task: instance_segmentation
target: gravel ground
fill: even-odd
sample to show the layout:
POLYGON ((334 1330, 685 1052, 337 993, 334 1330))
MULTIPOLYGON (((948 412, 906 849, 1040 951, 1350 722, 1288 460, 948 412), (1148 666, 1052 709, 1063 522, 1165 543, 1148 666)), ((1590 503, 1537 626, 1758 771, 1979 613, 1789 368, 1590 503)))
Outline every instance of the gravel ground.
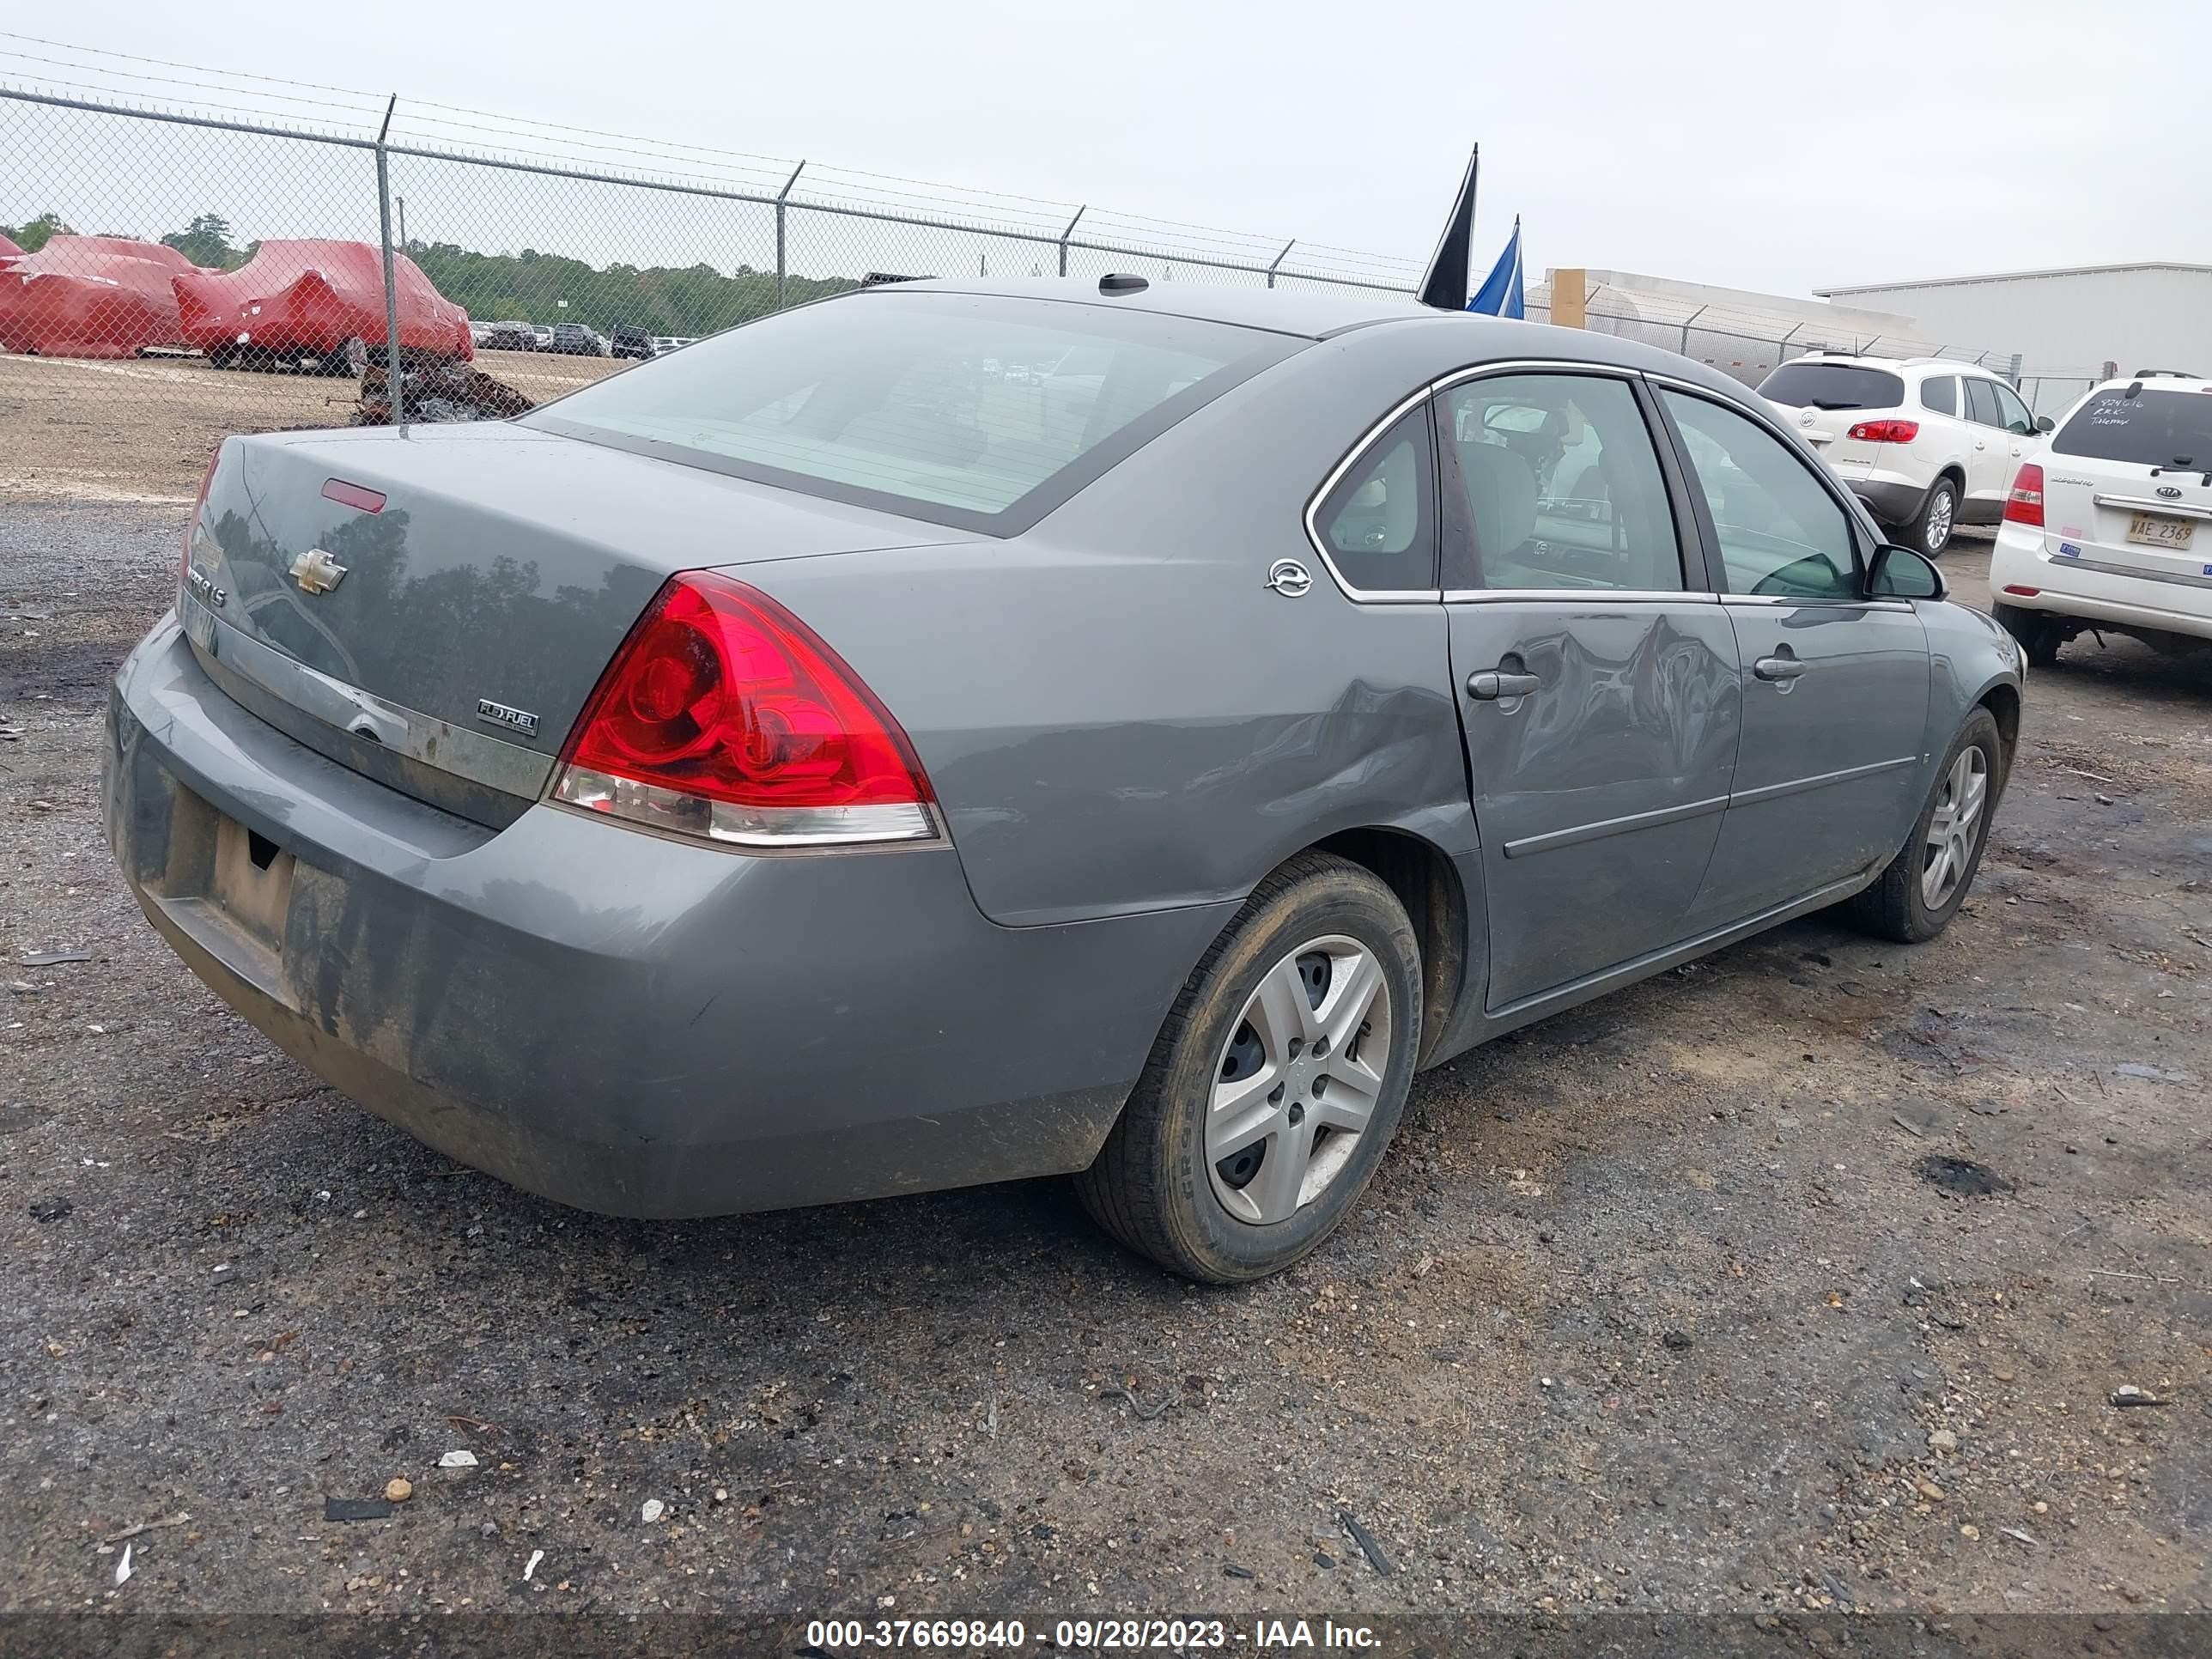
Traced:
MULTIPOLYGON (((1906 950, 1808 921, 1483 1049, 1418 1082, 1397 1147, 1348 1230, 1293 1273, 1238 1292, 1194 1291, 1115 1250, 1051 1182, 711 1223, 645 1224, 582 1216, 523 1195, 417 1146, 279 1056, 185 974, 126 897, 101 843, 97 776, 105 681, 174 581, 176 513, 16 500, 0 507, 0 727, 1 915, 0 1155, 0 1607, 170 1611, 670 1608, 784 1616, 1213 1612, 1649 1609, 2185 1610, 2212 1602, 2212 1210, 2203 1085, 2212 1073, 2212 671, 2084 640, 2031 684, 2024 750, 1973 900, 1941 941, 1906 950), (412 1485, 387 1520, 326 1520, 325 1498, 371 1498, 412 1485), (110 1536, 142 1522, 125 1585, 110 1536), (22 954, 58 946, 92 959, 33 968, 22 954)), ((1966 593, 1986 555, 1967 546, 1952 562, 1966 593)))

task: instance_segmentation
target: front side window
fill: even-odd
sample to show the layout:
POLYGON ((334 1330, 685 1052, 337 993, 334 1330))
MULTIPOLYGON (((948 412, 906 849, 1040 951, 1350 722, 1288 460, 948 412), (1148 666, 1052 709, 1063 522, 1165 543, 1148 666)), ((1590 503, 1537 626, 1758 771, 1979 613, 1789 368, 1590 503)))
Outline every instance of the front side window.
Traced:
POLYGON ((1545 373, 1477 379, 1451 388, 1442 396, 1441 421, 1449 469, 1466 507, 1466 574, 1455 574, 1454 583, 1496 590, 1597 589, 1677 592, 1684 587, 1680 546, 1650 431, 1627 383, 1611 377, 1545 373))
POLYGON ((1958 378, 1947 375, 1929 379, 1923 383, 1920 393, 1921 404, 1925 410, 1954 417, 1958 413, 1958 378))
POLYGON ((1708 509, 1723 568, 1725 592, 1743 595, 1834 600, 1860 598, 1858 563, 1848 514, 1783 442, 1749 418, 1709 400, 1668 390, 1661 393, 1680 433, 1696 485, 1708 509))
POLYGON ((2003 424, 1994 383, 1983 379, 1968 377, 1965 381, 1969 417, 1973 422, 1999 428, 2003 424))
POLYGON ((586 388, 524 419, 526 423, 816 494, 989 532, 1016 532, 1141 443, 1239 380, 1299 349, 1306 342, 1262 331, 1148 312, 995 295, 878 291, 778 313, 586 388))
POLYGON ((1431 437, 1427 410, 1422 406, 1402 418, 1364 452, 1356 465, 1338 481, 1315 512, 1315 528, 1335 568, 1347 586, 1370 593, 1436 589, 1436 533, 1431 437))
POLYGON ((1992 383, 1992 389, 1997 401, 2000 420, 2008 431, 2016 434, 2027 434, 2033 431, 2033 421, 2023 402, 2008 386, 1992 383))

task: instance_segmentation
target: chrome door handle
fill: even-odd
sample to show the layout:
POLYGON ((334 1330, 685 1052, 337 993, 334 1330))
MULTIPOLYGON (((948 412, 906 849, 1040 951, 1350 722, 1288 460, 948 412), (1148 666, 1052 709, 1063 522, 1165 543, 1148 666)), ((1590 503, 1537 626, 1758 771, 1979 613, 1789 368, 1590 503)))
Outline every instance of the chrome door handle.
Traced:
POLYGON ((1985 450, 1987 446, 1985 441, 1976 441, 1975 447, 1977 450, 1985 450))
POLYGON ((1757 659, 1753 665, 1754 676, 1765 682, 1784 682, 1796 679, 1805 672, 1807 665, 1793 656, 1769 656, 1757 659))
POLYGON ((1476 700, 1492 701, 1531 695, 1540 689, 1540 678, 1533 673, 1492 670, 1472 673, 1467 683, 1468 696, 1476 700))

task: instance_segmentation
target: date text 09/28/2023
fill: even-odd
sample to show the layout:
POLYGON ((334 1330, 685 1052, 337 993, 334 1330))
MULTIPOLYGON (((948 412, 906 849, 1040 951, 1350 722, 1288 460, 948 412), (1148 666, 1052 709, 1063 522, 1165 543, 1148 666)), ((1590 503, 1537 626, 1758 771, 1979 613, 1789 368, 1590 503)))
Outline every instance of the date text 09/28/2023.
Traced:
POLYGON ((805 1630, 808 1650, 824 1653, 874 1649, 900 1649, 1018 1652, 1030 1644, 1065 1651, 1188 1651, 1201 1649, 1248 1648, 1258 1651, 1311 1650, 1376 1651, 1382 1639, 1370 1627, 1319 1620, 1270 1619, 1256 1621, 1247 1633, 1218 1619, 1116 1619, 1057 1620, 1049 1629, 1031 1629, 1019 1620, 897 1620, 810 1621, 805 1630))

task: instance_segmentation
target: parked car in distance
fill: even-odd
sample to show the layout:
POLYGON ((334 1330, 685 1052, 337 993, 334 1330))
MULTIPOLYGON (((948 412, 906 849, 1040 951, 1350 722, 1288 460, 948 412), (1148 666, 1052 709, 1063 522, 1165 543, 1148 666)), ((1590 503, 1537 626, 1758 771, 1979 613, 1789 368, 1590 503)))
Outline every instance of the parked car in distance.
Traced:
POLYGON ((191 515, 178 602, 118 671, 106 731, 107 833, 144 912, 207 984, 306 1066, 437 1149, 558 1201, 637 1217, 711 1215, 1066 1172, 1104 1228, 1175 1272, 1216 1283, 1255 1279, 1298 1260, 1342 1223, 1385 1153, 1418 1068, 1799 915, 1839 904, 1881 938, 1925 940, 1951 921, 1972 883, 2019 731, 2020 650, 1989 617, 1948 603, 1936 567, 1897 546, 1756 398, 1717 372, 1632 341, 1357 295, 1117 279, 885 285, 768 316, 505 422, 230 437, 191 515), (1103 376, 1079 422, 1044 396, 983 405, 971 366, 989 357, 1103 376))
POLYGON ((2000 520, 2014 471, 2048 420, 2038 422, 2008 381, 1976 366, 1940 358, 1891 359, 1816 353, 1777 366, 1758 390, 1867 505, 1895 540, 1931 558, 1940 556, 1958 524, 1990 525, 2000 520))
POLYGON ((2039 453, 2017 471, 1993 552, 1990 579, 1996 616, 2021 643, 2031 664, 2051 665, 2065 642, 2088 629, 2130 635, 2168 653, 2202 653, 2212 639, 2212 380, 2170 371, 2142 370, 2094 387, 2070 409, 2039 453))
POLYGON ((550 350, 552 343, 553 332, 550 325, 531 325, 532 332, 539 350, 550 350))
POLYGON ((532 351, 539 349, 538 332, 530 323, 519 320, 503 320, 484 325, 485 333, 477 340, 481 349, 495 350, 532 351))
POLYGON ((696 337, 653 337, 653 343, 655 356, 665 356, 690 344, 696 343, 696 337))
POLYGON ((611 355, 615 357, 648 360, 656 355, 654 340, 644 329, 632 325, 614 325, 607 335, 611 355))
POLYGON ((589 326, 574 323, 560 323, 552 326, 550 343, 544 349, 557 354, 605 357, 611 354, 607 337, 589 326))

